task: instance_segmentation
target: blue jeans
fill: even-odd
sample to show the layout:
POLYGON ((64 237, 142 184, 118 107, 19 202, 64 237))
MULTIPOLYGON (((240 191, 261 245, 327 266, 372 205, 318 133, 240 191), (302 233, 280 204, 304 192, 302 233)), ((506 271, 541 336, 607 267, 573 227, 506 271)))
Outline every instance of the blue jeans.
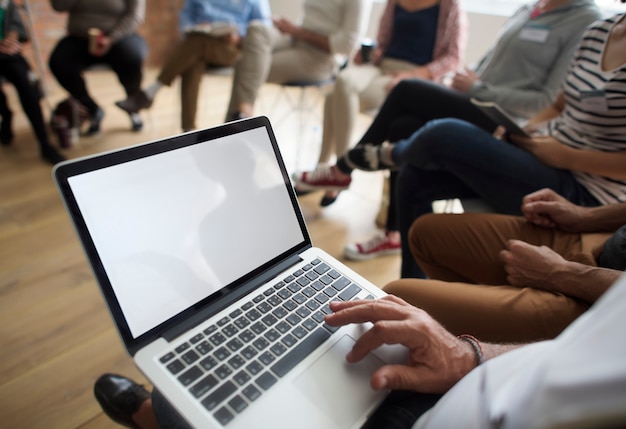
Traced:
POLYGON ((550 188, 574 203, 584 206, 596 206, 600 203, 578 182, 570 171, 553 168, 543 163, 530 153, 512 144, 496 139, 489 133, 469 123, 456 119, 439 119, 431 121, 407 139, 400 142, 393 149, 392 156, 395 163, 400 166, 396 194, 397 219, 402 241, 402 277, 426 278, 426 276, 412 256, 408 241, 408 232, 414 220, 423 214, 432 212, 432 201, 458 198, 480 198, 501 213, 520 215, 522 197, 541 188, 550 188))

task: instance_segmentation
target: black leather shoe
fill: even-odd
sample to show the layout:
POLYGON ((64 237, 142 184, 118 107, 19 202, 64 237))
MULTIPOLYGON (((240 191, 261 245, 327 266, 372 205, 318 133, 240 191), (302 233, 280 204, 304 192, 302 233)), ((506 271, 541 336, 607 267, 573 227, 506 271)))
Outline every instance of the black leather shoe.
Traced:
POLYGON ((92 114, 90 125, 85 133, 86 136, 91 136, 100 133, 100 126, 102 121, 104 117, 104 112, 99 106, 93 115, 92 114))
POLYGON ((320 206, 323 207, 327 207, 334 203, 337 199, 339 195, 339 193, 338 192, 335 196, 331 197, 324 195, 321 201, 320 202, 320 206))
POLYGON ((104 374, 98 378, 94 386, 94 395, 105 413, 115 422, 124 426, 132 428, 139 428, 132 419, 132 415, 138 411, 142 403, 150 398, 150 394, 145 388, 126 377, 114 374, 104 374))
POLYGON ((294 188, 296 196, 304 196, 309 194, 313 192, 315 191, 309 190, 300 190, 299 188, 295 187, 294 188))
POLYGON ((143 90, 140 90, 127 98, 127 99, 121 101, 115 102, 116 106, 125 111, 129 113, 138 113, 140 110, 150 108, 154 100, 148 96, 143 90))
POLYGON ((52 165, 54 165, 67 159, 57 151, 54 147, 50 146, 41 146, 41 158, 52 165))

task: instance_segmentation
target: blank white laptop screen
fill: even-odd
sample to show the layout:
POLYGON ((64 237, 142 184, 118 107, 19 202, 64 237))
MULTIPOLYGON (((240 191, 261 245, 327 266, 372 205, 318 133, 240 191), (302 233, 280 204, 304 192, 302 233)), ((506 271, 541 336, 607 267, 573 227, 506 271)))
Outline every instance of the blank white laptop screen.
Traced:
POLYGON ((262 127, 241 133, 189 146, 72 177, 68 180, 133 337, 136 338, 239 278, 302 242, 304 238, 266 130, 262 127))

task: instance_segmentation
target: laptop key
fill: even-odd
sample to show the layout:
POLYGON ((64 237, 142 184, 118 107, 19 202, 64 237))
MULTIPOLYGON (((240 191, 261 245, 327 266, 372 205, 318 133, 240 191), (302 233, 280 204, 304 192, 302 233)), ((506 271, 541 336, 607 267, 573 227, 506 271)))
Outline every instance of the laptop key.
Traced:
POLYGON ((318 328, 317 330, 313 331, 311 335, 304 339, 301 343, 296 346, 288 353, 274 364, 271 368, 272 372, 281 378, 285 375, 296 365, 322 344, 325 341, 330 337, 330 333, 322 328, 318 328))
POLYGON ((219 382, 212 374, 209 374, 189 389, 192 394, 197 398, 201 397, 215 387, 219 382))
POLYGON ((222 402, 236 391, 237 389, 236 385, 232 381, 228 381, 216 389, 213 393, 209 394, 202 402, 203 406, 210 411, 214 409, 222 402))
POLYGON ((244 370, 242 370, 236 374, 233 378, 237 384, 242 385, 248 382, 251 378, 249 374, 244 370))
POLYGON ((345 289, 339 294, 339 298, 344 301, 347 301, 351 299, 358 294, 361 290, 361 288, 355 284, 351 284, 350 286, 345 289))
POLYGON ((207 371, 211 370, 211 369, 217 365, 217 361, 211 356, 209 356, 201 361, 200 360, 200 365, 207 371))
POLYGON ((190 350, 182 355, 181 358, 189 365, 191 364, 200 358, 200 357, 194 350, 190 350))
POLYGON ((190 385, 203 375, 203 371, 197 366, 193 366, 178 377, 179 382, 185 386, 190 385))
POLYGON ((244 399, 237 395, 232 398, 232 399, 228 401, 228 405, 237 413, 241 413, 245 408, 247 408, 248 404, 244 399))
POLYGON ((247 399, 252 402, 262 395, 260 391, 259 391, 257 387, 251 384, 242 390, 242 392, 247 399))
POLYGON ((180 360, 176 359, 177 360, 173 361, 167 365, 167 368, 174 376, 185 368, 185 366, 180 360))
POLYGON ((264 372, 263 374, 258 377, 255 381, 257 385, 258 385, 265 390, 267 390, 278 380, 273 375, 268 372, 264 372))
POLYGON ((222 425, 224 426, 234 419, 234 415, 225 407, 223 407, 216 411, 213 416, 216 420, 222 425))

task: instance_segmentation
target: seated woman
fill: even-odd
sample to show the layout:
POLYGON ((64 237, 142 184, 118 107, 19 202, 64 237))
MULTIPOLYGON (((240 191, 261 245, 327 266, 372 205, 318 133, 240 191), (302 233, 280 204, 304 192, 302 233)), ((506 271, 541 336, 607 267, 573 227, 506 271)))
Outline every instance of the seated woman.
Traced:
MULTIPOLYGON (((571 201, 581 205, 594 206, 626 201, 626 173, 622 165, 626 160, 626 129, 624 121, 626 114, 626 54, 621 48, 626 38, 623 14, 596 23, 587 29, 563 86, 564 91, 552 105, 529 121, 529 130, 537 129, 532 137, 511 136, 509 145, 475 125, 455 119, 433 120, 405 140, 386 146, 364 144, 356 147, 340 161, 365 170, 399 167, 396 214, 401 236, 406 239, 411 223, 421 215, 432 211, 432 202, 440 199, 463 198, 480 198, 500 213, 519 214, 519 202, 524 195, 544 187, 551 188, 571 201)), ((407 243, 402 240, 402 277, 423 277, 423 273, 411 258, 407 243)), ((350 176, 340 172, 336 175, 349 186, 350 176)))
MULTIPOLYGON (((136 31, 145 16, 145 0, 110 0, 97 2, 86 0, 71 1, 61 0, 51 0, 52 7, 58 12, 68 12, 67 35, 60 40, 51 54, 49 61, 50 70, 61 85, 65 89, 89 111, 91 122, 86 134, 91 135, 99 133, 104 111, 94 100, 88 92, 83 74, 86 69, 97 64, 108 64, 116 74, 128 97, 140 93, 143 74, 143 62, 147 54, 147 43, 136 31), (89 31, 94 29, 99 32, 90 42, 89 31)), ((132 131, 140 131, 144 125, 138 113, 129 113, 132 131)))
MULTIPOLYGON (((558 93, 584 29, 602 15, 593 0, 549 0, 523 6, 508 20, 493 47, 479 63, 475 71, 466 70, 456 73, 449 88, 427 80, 404 80, 394 87, 380 109, 371 125, 356 145, 367 143, 380 144, 386 141, 395 141, 406 138, 432 119, 454 117, 470 122, 489 132, 493 132, 497 125, 470 102, 471 98, 498 103, 503 109, 516 118, 527 119, 549 105, 558 93), (543 28, 540 32, 546 39, 536 40, 527 38, 533 28, 543 28)), ((397 251, 400 247, 400 236, 395 213, 396 201, 396 172, 392 171, 390 177, 390 199, 385 232, 365 242, 346 245, 345 256, 351 259, 363 260, 397 251)), ((348 173, 353 169, 343 162, 345 156, 340 158, 337 166, 320 165, 316 170, 295 174, 294 179, 299 190, 327 189, 337 191, 348 188, 345 179, 338 172, 348 173)))
MULTIPOLYGON (((14 86, 19 96, 22 107, 29 120, 38 140, 41 158, 51 164, 55 164, 65 159, 50 143, 43 117, 40 103, 41 95, 37 80, 31 79, 34 75, 29 65, 22 54, 23 42, 28 40, 27 34, 18 11, 12 1, 0 3, 0 8, 2 23, 0 27, 0 77, 4 78, 14 86)), ((13 139, 12 122, 12 113, 8 106, 4 92, 0 88, 0 114, 2 118, 2 124, 0 128, 0 143, 5 146, 11 145, 13 139)))
MULTIPOLYGON (((390 90, 401 80, 414 78, 440 82, 446 74, 457 70, 461 64, 466 44, 466 17, 456 0, 388 0, 380 21, 376 46, 373 50, 369 61, 364 61, 359 50, 354 57, 353 63, 338 74, 333 90, 325 97, 324 120, 321 151, 318 164, 328 164, 334 154, 338 159, 348 150, 358 113, 371 111, 380 107, 390 90)), ((328 191, 320 204, 326 206, 333 203, 337 197, 338 191, 328 191)))

